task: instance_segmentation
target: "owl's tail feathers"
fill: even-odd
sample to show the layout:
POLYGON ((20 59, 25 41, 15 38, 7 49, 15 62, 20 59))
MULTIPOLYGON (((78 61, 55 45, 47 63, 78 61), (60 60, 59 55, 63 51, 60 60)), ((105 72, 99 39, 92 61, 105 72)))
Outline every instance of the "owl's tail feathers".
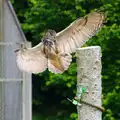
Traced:
POLYGON ((67 70, 72 60, 72 56, 69 54, 60 54, 56 55, 53 59, 48 59, 48 67, 49 71, 53 72, 51 73, 57 73, 55 74, 60 73, 61 74, 62 73, 66 70, 67 70))

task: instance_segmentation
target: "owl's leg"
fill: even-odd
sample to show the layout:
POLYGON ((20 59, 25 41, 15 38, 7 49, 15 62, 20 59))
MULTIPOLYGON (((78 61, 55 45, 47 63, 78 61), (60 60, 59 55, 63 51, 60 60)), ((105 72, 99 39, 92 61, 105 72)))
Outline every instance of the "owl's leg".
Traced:
POLYGON ((55 53, 58 54, 59 53, 58 46, 55 40, 55 53))
POLYGON ((48 58, 48 54, 47 54, 45 46, 43 46, 43 48, 41 50, 42 54, 43 52, 44 57, 48 58))
POLYGON ((69 54, 56 54, 56 56, 55 56, 51 59, 48 58, 48 68, 51 72, 56 73, 62 73, 66 70, 67 70, 72 60, 72 56, 69 54))

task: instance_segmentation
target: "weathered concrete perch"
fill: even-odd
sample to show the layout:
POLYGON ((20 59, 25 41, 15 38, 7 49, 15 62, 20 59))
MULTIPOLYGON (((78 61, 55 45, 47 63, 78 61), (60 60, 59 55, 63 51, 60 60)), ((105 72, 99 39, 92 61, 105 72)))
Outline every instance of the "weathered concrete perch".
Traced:
POLYGON ((79 94, 80 87, 84 87, 86 88, 86 92, 82 95, 81 100, 81 106, 79 106, 77 107, 78 113, 78 120, 101 120, 102 118, 102 111, 103 109, 101 107, 101 93, 102 89, 101 84, 101 50, 99 46, 93 46, 91 47, 81 48, 77 49, 77 73, 78 71, 77 78, 77 91, 79 94), (82 102, 83 101, 85 102, 82 102), (85 103, 86 102, 88 103, 85 103), (90 104, 92 105, 89 105, 90 104))

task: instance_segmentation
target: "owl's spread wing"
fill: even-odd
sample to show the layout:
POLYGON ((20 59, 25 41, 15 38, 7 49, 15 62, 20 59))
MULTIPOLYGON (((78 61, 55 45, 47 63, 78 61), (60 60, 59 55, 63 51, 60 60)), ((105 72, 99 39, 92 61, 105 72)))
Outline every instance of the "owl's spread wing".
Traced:
POLYGON ((31 73, 39 73, 45 71, 47 67, 47 59, 44 54, 42 50, 42 48, 43 44, 41 42, 40 44, 32 48, 29 48, 25 51, 20 50, 17 54, 17 64, 20 69, 26 72, 31 73))
POLYGON ((88 39, 96 34, 96 33, 101 27, 104 21, 104 15, 103 13, 93 12, 95 13, 91 13, 84 17, 80 19, 78 19, 72 23, 65 29, 58 33, 57 32, 56 41, 57 41, 58 49, 59 49, 61 53, 68 53, 66 54, 70 53, 75 52, 76 48, 81 47, 88 39))

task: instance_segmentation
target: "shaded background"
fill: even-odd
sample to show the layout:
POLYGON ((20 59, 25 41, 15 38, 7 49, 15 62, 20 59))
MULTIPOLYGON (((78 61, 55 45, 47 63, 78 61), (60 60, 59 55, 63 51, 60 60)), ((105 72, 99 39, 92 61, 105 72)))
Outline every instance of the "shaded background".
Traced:
MULTIPOLYGON (((98 34, 89 40, 84 46, 100 45, 102 49, 102 73, 103 99, 103 106, 105 107, 105 111, 103 114, 103 120, 120 120, 120 45, 120 1, 118 0, 18 0, 11 0, 12 3, 19 19, 27 39, 27 40, 32 42, 33 46, 39 43, 44 33, 48 29, 53 29, 58 32, 66 27, 73 21, 77 18, 81 17, 96 9, 101 10, 107 12, 107 22, 98 34)), ((33 89, 33 120, 77 120, 77 115, 76 106, 73 105, 66 99, 67 97, 72 98, 75 96, 76 90, 76 62, 75 55, 73 55, 73 61, 71 65, 68 70, 61 75, 59 74, 56 75, 51 73, 46 70, 46 71, 37 75, 33 75, 33 81, 32 79, 33 89)))

